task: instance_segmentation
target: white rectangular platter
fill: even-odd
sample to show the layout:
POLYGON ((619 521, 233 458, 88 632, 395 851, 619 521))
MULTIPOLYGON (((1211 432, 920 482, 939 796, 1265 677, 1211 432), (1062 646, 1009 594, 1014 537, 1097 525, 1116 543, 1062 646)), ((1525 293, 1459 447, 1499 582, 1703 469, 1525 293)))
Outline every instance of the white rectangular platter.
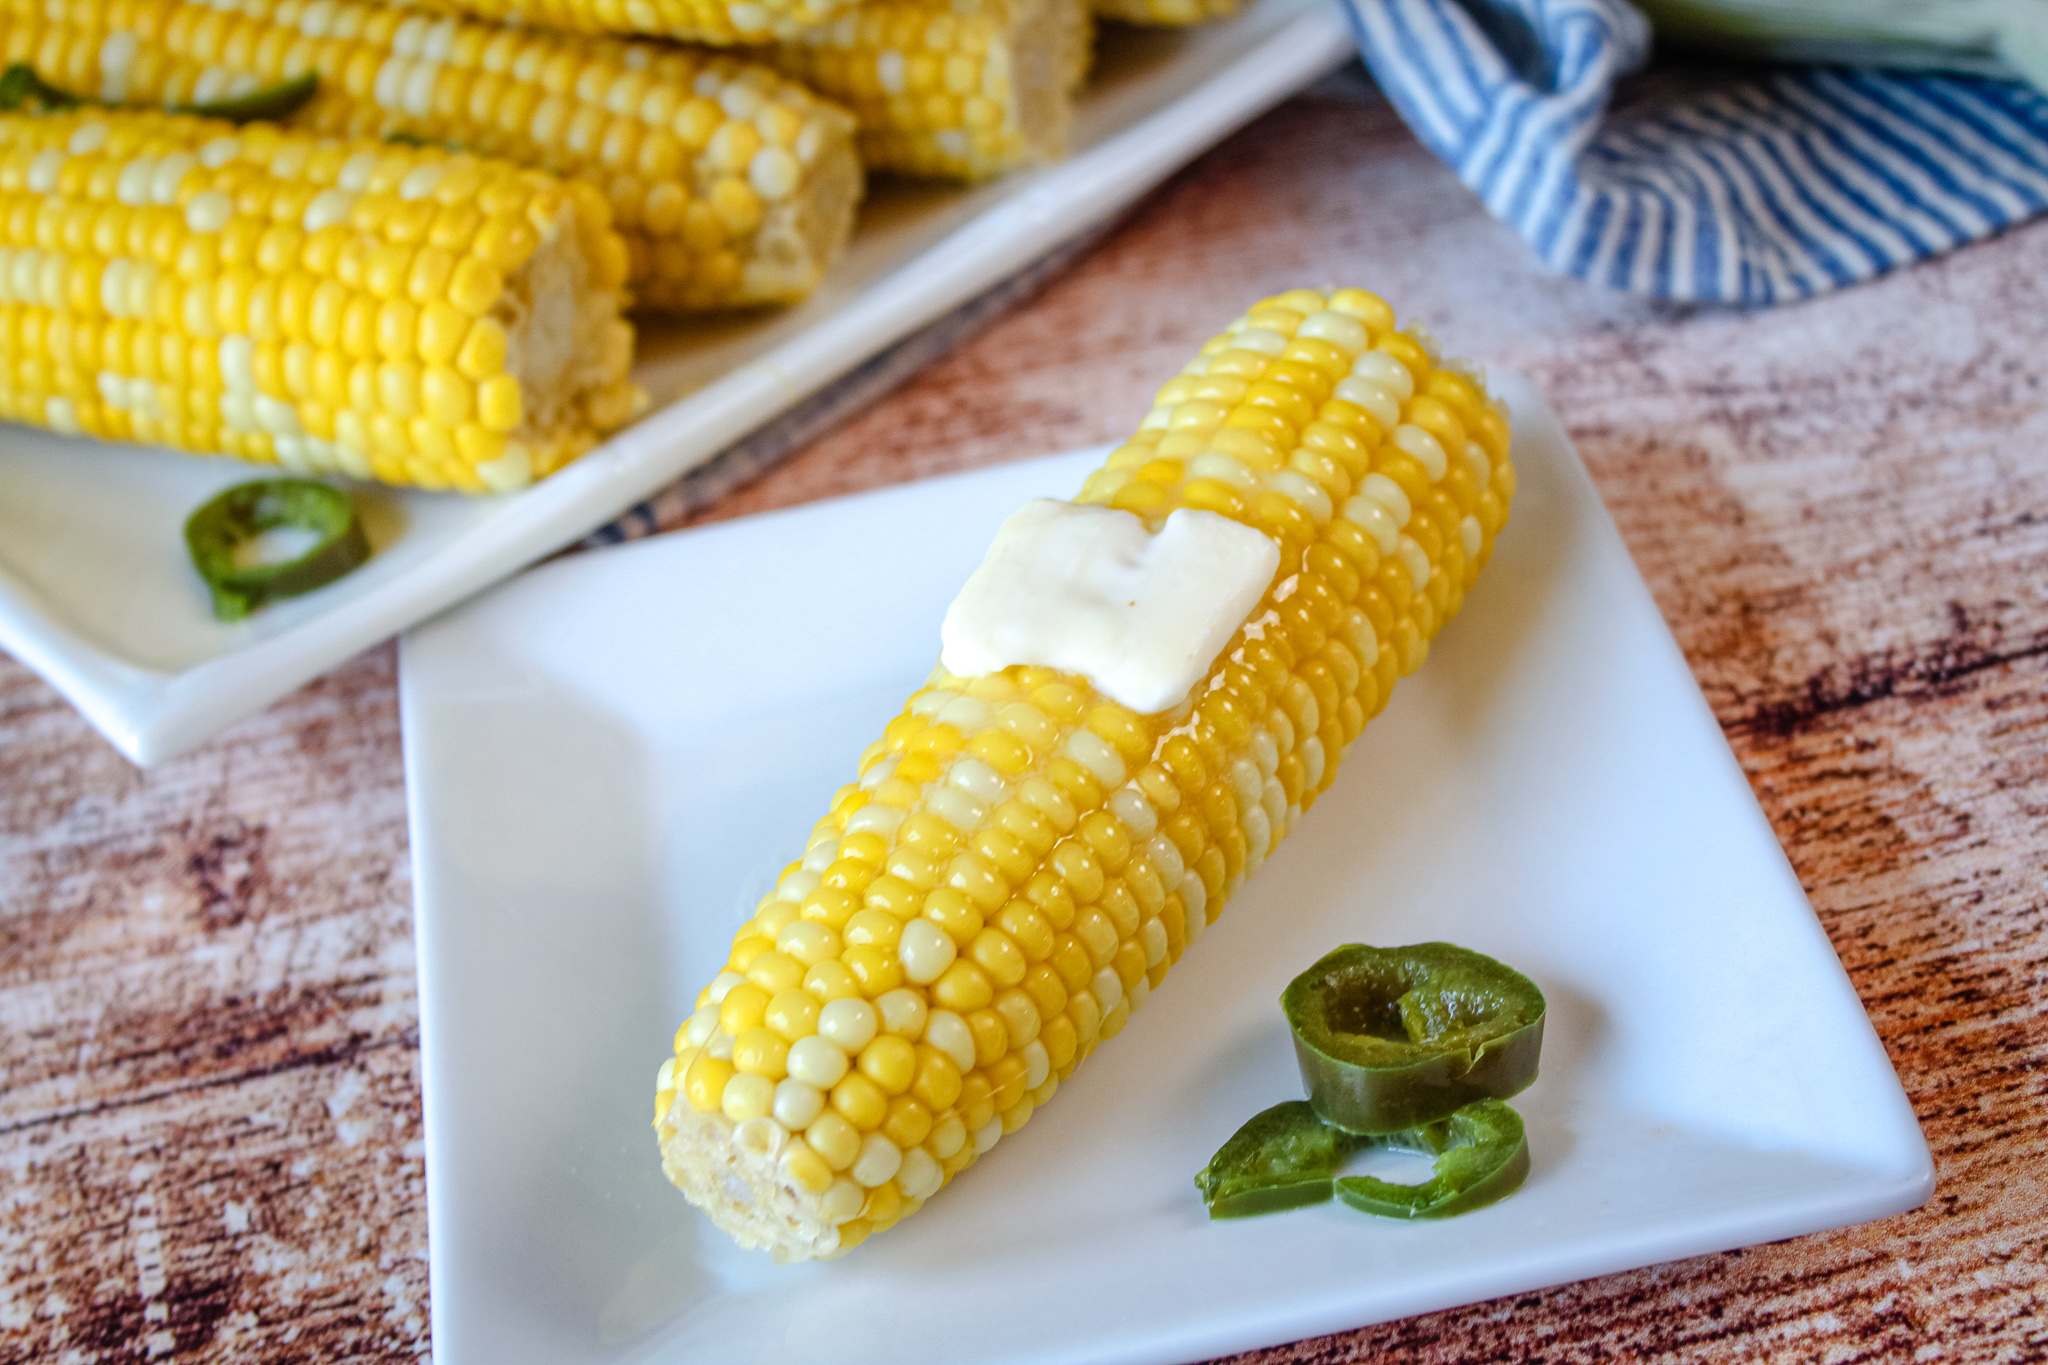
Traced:
POLYGON ((1087 452, 887 490, 574 557, 536 570, 407 636, 400 666, 421 985, 434 1346, 437 1365, 635 1361, 1182 1362, 1899 1212, 1928 1197, 1933 1169, 1913 1114, 1850 985, 1590 483, 1538 391, 1509 376, 1522 490, 1492 565, 1429 659, 1357 743, 1335 785, 1134 1018, 1042 1111, 912 1218, 836 1263, 780 1269, 715 1232, 662 1178, 650 1125, 654 1070, 730 939, 870 740, 930 668, 942 611, 1000 521, 1030 495, 1070 496, 1101 452, 1087 452), (1210 1224, 1190 1179, 1244 1119, 1301 1091, 1277 996, 1291 977, 1338 943, 1437 940, 1493 953, 1534 977, 1550 999, 1542 1078, 1520 1098, 1535 1163, 1526 1187, 1499 1205, 1437 1224, 1389 1224, 1334 1206, 1210 1224))
POLYGON ((131 760, 146 764, 176 755, 361 650, 576 540, 923 327, 1108 219, 1231 131, 1341 63, 1350 45, 1339 10, 1325 0, 1259 0, 1232 21, 1184 33, 1109 29, 1077 115, 1073 152, 1065 161, 970 189, 892 182, 874 184, 848 253, 815 296, 790 310, 647 325, 636 372, 659 409, 552 479, 513 497, 486 499, 364 488, 359 494, 377 556, 342 581, 232 626, 216 623, 180 540, 184 517, 220 488, 274 471, 63 438, 24 428, 0 427, 0 647, 43 675, 131 760))

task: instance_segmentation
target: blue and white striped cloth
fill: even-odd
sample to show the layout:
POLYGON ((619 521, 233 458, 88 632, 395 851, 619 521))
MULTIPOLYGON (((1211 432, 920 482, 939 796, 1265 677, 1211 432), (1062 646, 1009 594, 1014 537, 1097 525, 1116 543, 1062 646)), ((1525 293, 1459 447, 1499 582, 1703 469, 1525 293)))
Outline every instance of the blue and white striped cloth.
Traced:
POLYGON ((1524 26, 1536 52, 1505 54, 1459 0, 1346 0, 1365 60, 1403 118, 1498 217, 1521 233, 1550 268, 1590 282, 1665 299, 1764 305, 1821 294, 1962 246, 2048 209, 2048 99, 2025 85, 1971 77, 1815 68, 1786 69, 1608 115, 1615 82, 1647 60, 1650 33, 1643 15, 1621 0, 1489 0, 1495 10, 1524 26))

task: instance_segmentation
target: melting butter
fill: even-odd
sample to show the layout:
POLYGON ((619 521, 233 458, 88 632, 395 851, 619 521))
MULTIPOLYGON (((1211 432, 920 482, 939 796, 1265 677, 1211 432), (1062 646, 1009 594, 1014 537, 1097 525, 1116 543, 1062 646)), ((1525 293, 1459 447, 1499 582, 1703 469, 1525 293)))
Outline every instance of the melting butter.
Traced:
POLYGON ((1154 535, 1134 513, 1038 498, 1005 522, 982 562, 953 601, 943 624, 941 664, 955 676, 976 677, 1018 664, 1040 665, 1082 675, 1101 693, 1141 714, 1162 712, 1184 701, 1267 591, 1279 566, 1279 548, 1267 535, 1213 512, 1176 509, 1154 535))

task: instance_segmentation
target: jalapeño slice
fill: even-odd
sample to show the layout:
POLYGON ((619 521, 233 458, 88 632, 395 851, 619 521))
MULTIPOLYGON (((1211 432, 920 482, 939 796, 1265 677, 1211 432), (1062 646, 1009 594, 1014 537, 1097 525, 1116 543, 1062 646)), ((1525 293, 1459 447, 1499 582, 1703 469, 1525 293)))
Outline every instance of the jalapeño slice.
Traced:
POLYGON ((1536 1077, 1545 1011, 1543 993, 1526 977, 1494 959, 1446 942, 1393 948, 1348 944, 1326 955, 1289 984, 1280 1001, 1293 1032, 1300 1071, 1314 1109, 1327 1122, 1360 1135, 1396 1133, 1433 1123, 1480 1099, 1504 1099, 1525 1089, 1536 1077))
POLYGON ((1264 1110, 1245 1123, 1215 1154, 1206 1168, 1194 1178, 1213 1219, 1244 1217, 1320 1203, 1332 1198, 1334 1179, 1344 1160, 1365 1141, 1325 1124, 1306 1101, 1289 1101, 1264 1110))
POLYGON ((1467 1105, 1445 1119, 1402 1134, 1362 1141, 1426 1153, 1436 1157, 1433 1178, 1416 1185, 1399 1185, 1368 1176, 1345 1176, 1333 1182, 1338 1200, 1355 1209, 1380 1216, 1407 1219, 1428 1219, 1455 1216, 1492 1203, 1517 1190, 1529 1174, 1530 1161, 1523 1122, 1516 1110, 1501 1100, 1488 1098, 1467 1105))
POLYGON ((228 488, 193 513, 185 525, 185 538, 192 561, 211 591, 215 616, 222 621, 238 621, 269 601, 310 591, 339 578, 369 559, 370 548, 349 496, 338 488, 304 479, 269 479, 228 488), (285 527, 313 533, 315 540, 300 556, 284 561, 237 566, 237 548, 269 531, 285 527))

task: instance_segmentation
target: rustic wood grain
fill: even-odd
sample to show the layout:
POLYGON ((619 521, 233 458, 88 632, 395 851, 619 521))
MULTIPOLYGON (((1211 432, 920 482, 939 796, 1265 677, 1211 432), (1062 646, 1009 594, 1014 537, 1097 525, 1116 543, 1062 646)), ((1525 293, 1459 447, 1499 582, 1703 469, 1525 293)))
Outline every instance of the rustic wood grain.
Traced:
MULTIPOLYGON (((1755 314, 1651 306, 1549 278, 1375 102, 1339 85, 1282 107, 1182 174, 1059 280, 880 403, 702 514, 708 520, 1118 436, 1194 344, 1252 297, 1300 283, 1368 280, 1463 352, 1529 372, 1551 392, 1889 1050, 1935 1150, 1941 1186, 1925 1209, 1872 1225, 1682 1262, 1258 1353, 1245 1361, 2048 1360, 2048 1080, 2048 837, 2048 223, 1817 303, 1755 314)), ((428 1352, 414 989, 394 655, 387 645, 338 670, 194 755, 145 774, 128 767, 24 669, 0 663, 0 1361, 412 1361, 428 1352)))

